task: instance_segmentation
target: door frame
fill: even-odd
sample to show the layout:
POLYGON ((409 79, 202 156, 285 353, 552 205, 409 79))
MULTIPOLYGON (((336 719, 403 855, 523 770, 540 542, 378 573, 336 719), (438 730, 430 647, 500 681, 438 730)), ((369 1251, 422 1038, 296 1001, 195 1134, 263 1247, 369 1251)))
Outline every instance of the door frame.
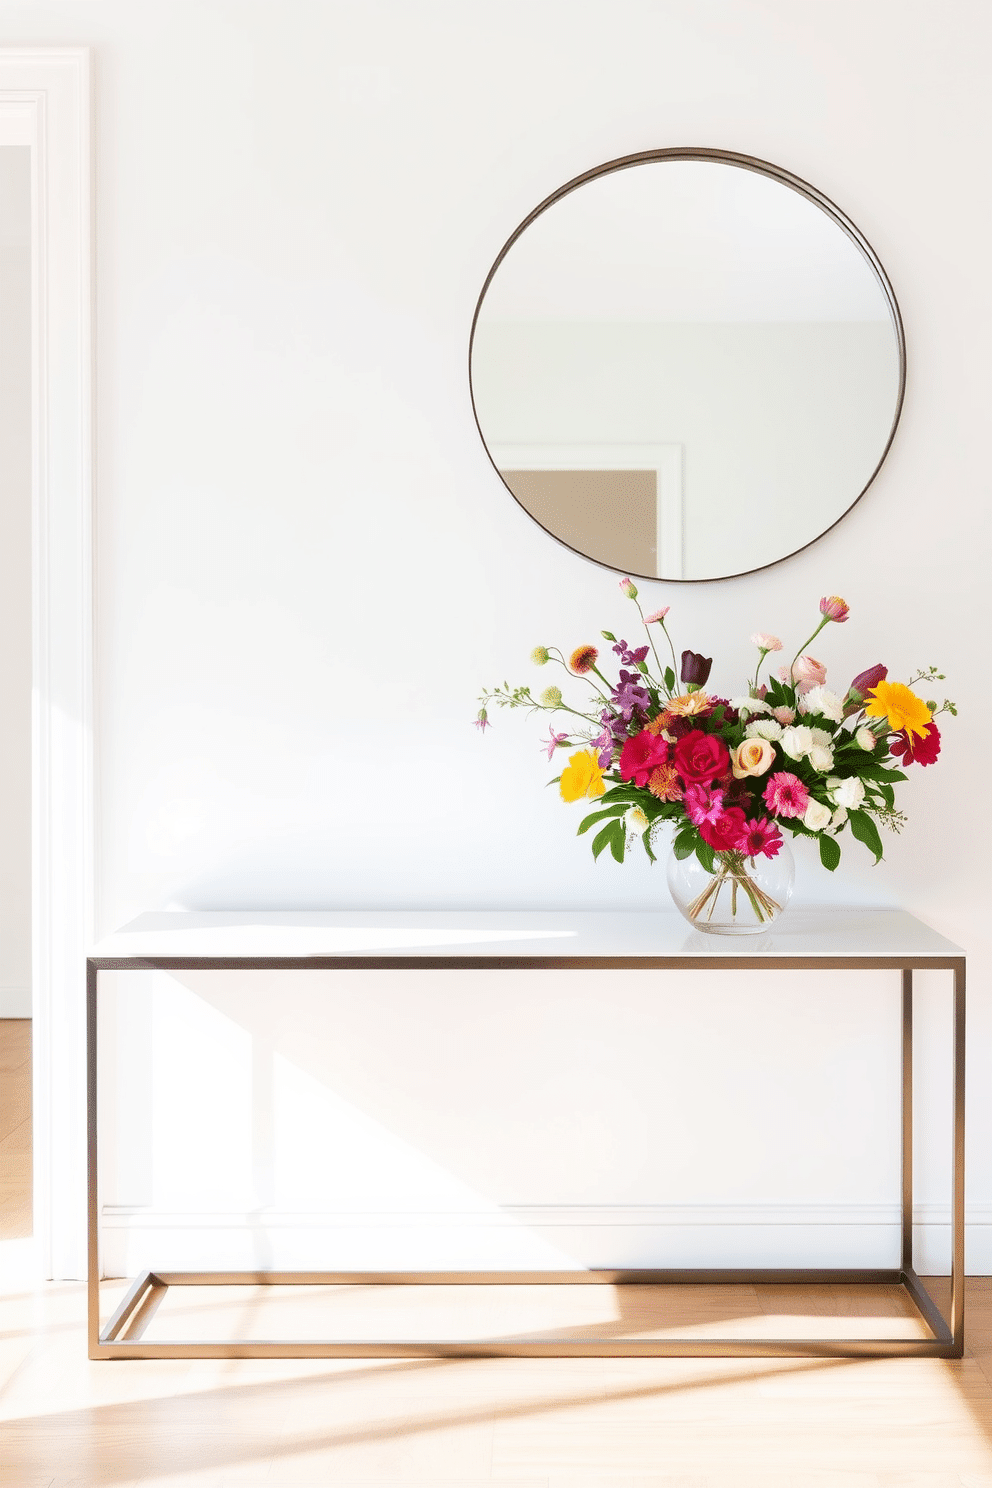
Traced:
POLYGON ((34 1233, 39 1263, 48 1278, 81 1278, 85 1273, 85 955, 93 936, 93 760, 92 741, 93 627, 93 314, 91 68, 88 48, 0 48, 0 131, 5 142, 30 144, 32 157, 32 943, 34 1233))

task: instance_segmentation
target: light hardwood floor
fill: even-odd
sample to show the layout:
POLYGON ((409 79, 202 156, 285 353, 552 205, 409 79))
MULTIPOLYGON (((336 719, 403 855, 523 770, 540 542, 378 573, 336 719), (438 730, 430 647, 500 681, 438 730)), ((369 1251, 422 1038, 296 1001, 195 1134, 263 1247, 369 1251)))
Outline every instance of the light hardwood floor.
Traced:
MULTIPOLYGON (((992 1488, 992 1280, 969 1281, 968 1354, 961 1362, 769 1360, 195 1361, 87 1362, 82 1284, 3 1284, 4 1260, 24 1252, 29 1214, 29 1024, 0 1021, 0 1483, 5 1488, 130 1488, 136 1484, 190 1488, 432 1484, 461 1488, 504 1483, 526 1488, 992 1488)), ((669 1322, 726 1327, 771 1325, 772 1317, 804 1329, 836 1305, 852 1320, 887 1314, 897 1327, 903 1311, 879 1292, 735 1288, 687 1288, 669 1322)), ((572 1300, 543 1289, 501 1301, 506 1326, 518 1327, 520 1307, 532 1307, 535 1328, 562 1323, 558 1311, 569 1306, 574 1329, 602 1321, 604 1305, 617 1329, 660 1326, 649 1298, 617 1297, 611 1288, 580 1288, 572 1300)), ((204 1291, 171 1293, 156 1327, 227 1325, 264 1305, 254 1295, 223 1299, 204 1291)), ((316 1302, 302 1294, 278 1305, 305 1309, 316 1302)))

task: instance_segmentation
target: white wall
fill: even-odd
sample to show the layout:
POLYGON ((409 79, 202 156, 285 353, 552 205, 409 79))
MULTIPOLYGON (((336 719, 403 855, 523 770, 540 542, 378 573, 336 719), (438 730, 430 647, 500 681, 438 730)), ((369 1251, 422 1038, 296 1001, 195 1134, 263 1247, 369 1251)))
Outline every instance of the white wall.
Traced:
MULTIPOLYGON (((907 323, 911 372, 901 431, 873 491, 839 527, 810 551, 772 571, 715 586, 653 588, 648 603, 669 603, 677 641, 718 657, 714 680, 734 689, 752 660, 747 635, 757 627, 802 639, 821 593, 845 594, 853 613, 817 650, 839 682, 880 658, 899 676, 918 663, 942 662, 963 714, 947 731, 941 767, 916 776, 903 795, 912 820, 878 870, 852 851, 833 880, 804 859, 797 890, 805 899, 902 905, 963 944, 972 958, 970 1197, 976 1219, 992 1204, 988 1082, 990 937, 981 825, 987 563, 988 243, 986 53, 992 16, 983 4, 837 0, 829 7, 783 0, 626 0, 608 12, 592 0, 336 4, 323 0, 177 0, 165 7, 116 0, 0 1, 0 41, 89 43, 95 49, 97 108, 99 918, 104 929, 157 906, 644 906, 666 903, 663 875, 641 863, 596 865, 573 835, 575 816, 544 787, 548 772, 527 722, 507 717, 484 739, 470 726, 478 686, 512 675, 531 681, 525 657, 537 641, 573 645, 607 628, 626 634, 631 616, 612 576, 553 544, 503 491, 473 428, 466 375, 468 326, 483 277, 505 236, 545 194, 579 171, 632 150, 687 143, 730 148, 779 163, 816 184, 861 226, 889 271, 907 323)), ((891 1014, 865 1001, 858 1037, 824 1050, 813 1007, 794 1033, 808 1090, 847 1094, 891 1057, 891 1014)), ((758 987, 737 1044, 742 1065, 754 1061, 776 1028, 777 1002, 758 987)), ((756 1199, 788 1203, 786 1169, 754 1174, 756 1199)), ((692 1036, 705 1069, 712 1005, 701 997, 692 1036)), ((757 1115, 712 1087, 713 1119, 757 1115)), ((934 1166, 920 1189, 921 1202, 943 1201, 934 1166)), ((367 1035, 355 1033, 354 1062, 367 1057, 367 1035)), ((627 1085, 617 1063, 602 1093, 627 1085)), ((648 1181, 637 1196, 664 1201, 648 1181)))
POLYGON ((0 147, 0 696, 4 700, 0 733, 0 1017, 31 1017, 31 284, 31 164, 28 146, 4 145, 0 147))

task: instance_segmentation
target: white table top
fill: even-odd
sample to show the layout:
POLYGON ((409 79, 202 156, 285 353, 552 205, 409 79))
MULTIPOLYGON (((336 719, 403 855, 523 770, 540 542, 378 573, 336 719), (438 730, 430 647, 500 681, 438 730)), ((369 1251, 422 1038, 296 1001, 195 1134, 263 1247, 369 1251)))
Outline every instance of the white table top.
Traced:
POLYGON ((157 912, 142 915, 92 947, 90 956, 101 959, 180 957, 206 959, 339 957, 401 958, 617 958, 742 959, 748 957, 826 959, 880 957, 945 960, 965 955, 959 947, 900 909, 790 908, 770 931, 760 935, 725 937, 694 931, 674 910, 627 912, 597 911, 253 911, 157 912))

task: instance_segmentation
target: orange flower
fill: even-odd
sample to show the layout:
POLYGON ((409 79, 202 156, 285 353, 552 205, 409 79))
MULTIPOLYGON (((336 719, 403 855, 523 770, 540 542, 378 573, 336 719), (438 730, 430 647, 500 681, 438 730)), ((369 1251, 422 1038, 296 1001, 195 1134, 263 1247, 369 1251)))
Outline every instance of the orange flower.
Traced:
POLYGON ((703 715, 712 711, 713 704, 705 692, 699 691, 670 699, 665 707, 667 712, 671 717, 681 716, 685 717, 703 715))
POLYGON ((578 674, 584 674, 593 669, 598 657, 598 651, 593 645, 587 644, 579 647, 573 652, 569 660, 569 665, 572 671, 578 674))
POLYGON ((881 680, 872 691, 871 698, 863 710, 867 717, 886 718, 891 729, 896 732, 904 731, 911 735, 924 736, 933 716, 925 703, 905 685, 881 680))
POLYGON ((681 799, 683 795, 683 788, 674 764, 664 764, 656 767, 648 779, 648 790, 657 798, 664 801, 673 802, 681 799))

